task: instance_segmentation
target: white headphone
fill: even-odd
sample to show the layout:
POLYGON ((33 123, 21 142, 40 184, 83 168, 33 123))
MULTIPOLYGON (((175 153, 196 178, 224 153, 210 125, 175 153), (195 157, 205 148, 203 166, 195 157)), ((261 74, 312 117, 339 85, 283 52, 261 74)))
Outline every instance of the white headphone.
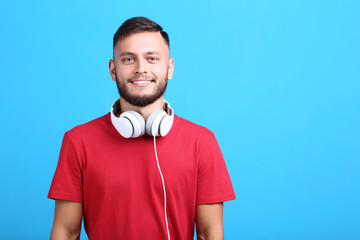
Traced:
POLYGON ((121 135, 125 138, 136 138, 142 136, 146 133, 151 136, 157 137, 158 136, 166 136, 170 130, 173 124, 174 118, 174 112, 169 103, 164 100, 164 110, 156 110, 150 114, 145 124, 143 117, 138 113, 134 111, 128 111, 124 112, 118 117, 116 117, 115 113, 120 111, 120 98, 113 103, 111 110, 111 121, 113 125, 121 135))

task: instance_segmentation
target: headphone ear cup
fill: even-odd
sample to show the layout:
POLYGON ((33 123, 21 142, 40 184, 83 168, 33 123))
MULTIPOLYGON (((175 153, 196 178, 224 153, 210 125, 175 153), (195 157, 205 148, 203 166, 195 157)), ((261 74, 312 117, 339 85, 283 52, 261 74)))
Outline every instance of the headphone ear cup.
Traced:
POLYGON ((155 111, 151 113, 147 120, 146 125, 146 133, 151 136, 156 136, 154 137, 160 136, 160 125, 162 121, 163 118, 166 117, 167 114, 162 110, 155 110, 155 111))
POLYGON ((162 137, 166 136, 168 134, 172 127, 174 119, 174 115, 168 116, 170 115, 166 115, 162 120, 160 124, 159 132, 162 137))
POLYGON ((121 135, 126 138, 136 138, 145 134, 145 122, 141 115, 138 113, 134 111, 127 111, 122 113, 119 117, 119 128, 118 130, 121 135))
POLYGON ((128 118, 122 117, 117 119, 115 127, 122 137, 123 136, 124 138, 128 138, 132 137, 133 133, 133 127, 131 122, 128 118))

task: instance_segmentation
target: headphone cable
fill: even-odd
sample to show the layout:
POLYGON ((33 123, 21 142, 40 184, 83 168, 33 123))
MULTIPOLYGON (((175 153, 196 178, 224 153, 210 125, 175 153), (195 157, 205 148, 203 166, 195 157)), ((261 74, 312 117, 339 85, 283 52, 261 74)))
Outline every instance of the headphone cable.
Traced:
POLYGON ((168 223, 167 215, 166 211, 167 207, 166 196, 165 184, 162 172, 160 166, 157 154, 156 143, 156 138, 154 135, 154 147, 155 155, 157 163, 157 165, 161 178, 163 187, 164 195, 164 211, 166 227, 167 230, 168 240, 170 240, 170 233, 168 223))

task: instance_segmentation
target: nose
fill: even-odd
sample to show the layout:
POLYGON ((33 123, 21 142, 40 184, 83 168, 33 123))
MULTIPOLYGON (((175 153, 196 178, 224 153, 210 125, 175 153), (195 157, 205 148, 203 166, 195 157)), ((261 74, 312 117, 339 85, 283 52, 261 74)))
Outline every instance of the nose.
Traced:
POLYGON ((137 63, 136 72, 137 73, 147 73, 148 69, 147 71, 147 65, 145 59, 139 59, 137 63))

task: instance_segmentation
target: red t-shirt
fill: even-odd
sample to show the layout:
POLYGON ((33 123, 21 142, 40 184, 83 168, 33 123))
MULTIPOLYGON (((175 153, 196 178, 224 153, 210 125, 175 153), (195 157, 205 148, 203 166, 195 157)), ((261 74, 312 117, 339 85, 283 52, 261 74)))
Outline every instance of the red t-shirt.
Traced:
MULTIPOLYGON (((48 196, 50 198, 74 201, 83 203, 85 229, 89 239, 99 240, 120 239, 166 239, 167 235, 164 214, 164 197, 161 179, 157 166, 154 150, 153 137, 145 136, 138 138, 124 139, 113 126, 110 119, 110 113, 85 124, 76 127, 65 133, 57 167, 48 196)), ((210 204, 235 199, 235 195, 225 163, 216 139, 211 131, 175 115, 173 127, 167 136, 156 138, 158 158, 165 182, 167 197, 167 212, 170 234, 173 240, 184 239, 193 239, 196 204, 210 204)))

